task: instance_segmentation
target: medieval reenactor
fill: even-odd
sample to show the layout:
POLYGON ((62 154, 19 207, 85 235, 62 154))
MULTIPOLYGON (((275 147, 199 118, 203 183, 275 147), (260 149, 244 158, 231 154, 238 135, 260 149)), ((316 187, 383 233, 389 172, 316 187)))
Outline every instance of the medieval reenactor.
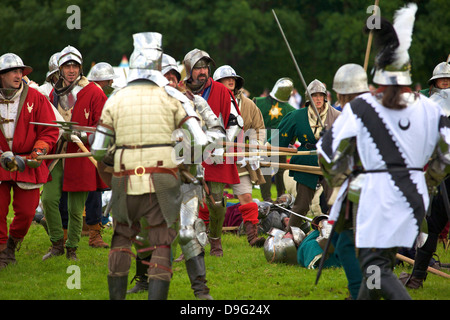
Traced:
POLYGON ((0 147, 1 151, 0 162, 0 261, 0 270, 10 264, 16 263, 15 252, 27 233, 34 217, 37 208, 39 204, 40 188, 48 181, 49 171, 46 163, 36 159, 40 155, 45 155, 53 148, 58 138, 59 132, 57 128, 37 126, 29 122, 51 122, 56 119, 51 105, 46 97, 25 83, 22 78, 31 72, 32 68, 23 64, 22 58, 13 53, 8 53, 0 56, 0 147), (8 215, 11 198, 11 189, 13 193, 13 202, 14 218, 8 229, 6 216, 8 215), (35 166, 26 165, 27 160, 33 161, 35 166))

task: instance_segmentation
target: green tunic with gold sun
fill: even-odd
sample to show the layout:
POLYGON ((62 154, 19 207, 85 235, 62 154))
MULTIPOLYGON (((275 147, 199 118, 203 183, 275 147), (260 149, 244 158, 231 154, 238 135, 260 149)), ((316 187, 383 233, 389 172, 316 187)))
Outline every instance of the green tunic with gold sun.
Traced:
MULTIPOLYGON (((315 150, 316 139, 309 123, 308 116, 308 108, 300 108, 290 113, 283 118, 278 127, 278 131, 274 133, 269 142, 272 146, 277 146, 277 139, 279 147, 288 147, 290 143, 294 143, 297 139, 300 143, 300 146, 297 151, 308 151, 315 150), (313 149, 307 149, 307 145, 313 149)), ((290 170, 289 172, 289 176, 293 177, 295 181, 304 185, 312 189, 316 188, 319 176, 318 175, 290 170)), ((313 166, 318 167, 318 157, 315 155, 303 155, 301 156, 293 156, 289 163, 294 164, 313 166)))
POLYGON ((286 115, 292 111, 297 110, 287 102, 280 102, 276 100, 269 96, 265 97, 256 97, 253 99, 258 108, 260 109, 263 116, 264 124, 267 131, 267 140, 269 140, 271 136, 271 129, 276 129, 281 121, 286 115))

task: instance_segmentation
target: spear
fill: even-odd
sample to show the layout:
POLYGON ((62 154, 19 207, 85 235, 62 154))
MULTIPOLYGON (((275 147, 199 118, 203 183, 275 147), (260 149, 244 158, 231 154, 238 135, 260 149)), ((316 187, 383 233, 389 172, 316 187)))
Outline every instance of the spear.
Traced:
POLYGON ((293 148, 280 147, 276 147, 268 145, 260 145, 241 143, 236 142, 220 141, 215 141, 217 144, 225 146, 231 146, 235 147, 250 148, 263 150, 274 151, 286 152, 293 153, 297 153, 297 149, 293 148))
POLYGON ((291 156, 312 155, 317 155, 316 151, 298 151, 297 153, 283 152, 268 152, 262 151, 260 152, 234 152, 224 153, 223 156, 226 157, 239 157, 260 156, 265 157, 274 156, 291 156))
POLYGON ((303 85, 304 85, 305 89, 310 101, 314 111, 315 112, 321 127, 325 130, 325 127, 322 121, 319 113, 315 105, 307 86, 299 67, 291 49, 288 41, 285 35, 281 25, 274 10, 272 8, 272 12, 279 28, 290 54, 295 66, 303 85))
POLYGON ((265 162, 261 162, 260 165, 266 167, 272 167, 270 166, 278 167, 282 169, 286 169, 296 171, 302 172, 319 175, 323 175, 321 168, 317 166, 300 165, 292 164, 279 163, 265 162))

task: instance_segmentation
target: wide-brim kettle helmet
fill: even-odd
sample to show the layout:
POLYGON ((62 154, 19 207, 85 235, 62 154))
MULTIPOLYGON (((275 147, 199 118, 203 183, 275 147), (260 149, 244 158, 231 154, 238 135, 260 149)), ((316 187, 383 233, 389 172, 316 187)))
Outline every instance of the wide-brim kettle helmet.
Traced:
POLYGON ((365 92, 369 91, 368 84, 368 79, 367 74, 363 67, 357 64, 351 63, 343 65, 339 68, 335 74, 333 81, 333 90, 337 93, 342 95, 347 94, 353 94, 365 92))
MULTIPOLYGON (((380 21, 380 27, 372 29, 374 36, 374 45, 378 50, 375 60, 375 70, 373 82, 379 85, 401 85, 408 86, 412 84, 411 73, 411 64, 408 52, 412 41, 412 34, 415 18, 415 14, 417 10, 417 4, 411 3, 395 12, 393 25, 383 17, 379 17, 380 21)), ((366 27, 366 32, 371 31, 366 27)))
POLYGON ((113 80, 119 77, 119 76, 115 74, 113 67, 108 63, 104 62, 99 62, 94 65, 91 70, 87 78, 90 81, 104 81, 113 80))
POLYGON ((428 83, 430 85, 434 83, 434 80, 441 78, 450 78, 450 64, 447 62, 441 62, 434 68, 432 76, 429 80, 428 83))
POLYGON ((203 60, 207 63, 210 68, 211 65, 215 66, 215 62, 214 61, 207 52, 196 48, 186 54, 183 60, 183 63, 185 67, 186 77, 185 75, 184 81, 188 80, 192 75, 192 70, 197 63, 201 60, 203 60))
POLYGON ((22 60, 17 54, 11 53, 7 53, 0 56, 0 73, 5 73, 18 68, 22 69, 22 75, 25 76, 31 73, 33 69, 33 68, 24 64, 22 60))
POLYGON ((161 71, 163 75, 173 70, 176 74, 177 80, 180 81, 181 79, 181 74, 179 70, 178 65, 175 59, 171 56, 167 54, 163 54, 162 59, 162 67, 161 71))
POLYGON ((46 80, 47 82, 50 81, 51 76, 58 72, 59 70, 58 61, 60 57, 61 53, 59 52, 55 53, 50 57, 48 64, 48 68, 49 70, 46 74, 46 80))
POLYGON ((234 78, 236 82, 235 89, 236 91, 244 87, 245 79, 238 75, 232 67, 228 65, 223 65, 216 69, 213 75, 213 80, 218 81, 225 78, 234 78))
POLYGON ((278 80, 277 81, 269 94, 269 96, 278 101, 283 102, 288 102, 294 88, 294 85, 293 80, 287 77, 283 77, 278 80))

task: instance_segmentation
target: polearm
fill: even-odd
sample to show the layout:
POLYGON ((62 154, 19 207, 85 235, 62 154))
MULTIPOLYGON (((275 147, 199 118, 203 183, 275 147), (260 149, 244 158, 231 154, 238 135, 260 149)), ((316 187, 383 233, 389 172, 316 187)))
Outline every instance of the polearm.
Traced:
POLYGON ((229 146, 247 148, 248 148, 271 151, 278 151, 282 152, 297 153, 298 150, 294 148, 280 147, 269 146, 263 145, 250 144, 234 142, 222 141, 217 141, 214 143, 216 143, 223 146, 229 146))
POLYGON ((319 175, 323 175, 323 173, 320 167, 304 165, 289 164, 283 163, 262 162, 261 161, 260 165, 266 167, 278 167, 282 169, 286 169, 289 170, 302 172, 319 175))
MULTIPOLYGON (((427 271, 428 271, 434 274, 441 276, 445 278, 450 279, 450 274, 448 274, 436 269, 429 266, 428 265, 427 271)), ((402 255, 397 253, 396 256, 396 258, 400 260, 408 263, 412 265, 414 265, 415 261, 414 260, 402 255)))
POLYGON ((299 151, 295 153, 287 152, 264 151, 254 152, 226 152, 222 155, 225 157, 242 157, 259 156, 263 157, 278 156, 292 156, 313 155, 317 155, 316 149, 312 151, 299 151))
POLYGON ((285 42, 290 54, 303 85, 304 85, 306 92, 309 98, 312 106, 315 112, 319 122, 322 128, 325 129, 325 127, 322 121, 319 113, 315 105, 302 74, 295 58, 282 28, 280 23, 279 22, 276 14, 274 10, 272 8, 272 12, 279 28, 285 42))
MULTIPOLYGON (((372 29, 369 33, 368 42, 367 44, 365 57, 364 64, 364 70, 367 71, 368 63, 370 55, 372 41, 373 39, 373 31, 372 29)), ((378 10, 378 6, 379 0, 375 0, 375 9, 374 11, 378 10)))

